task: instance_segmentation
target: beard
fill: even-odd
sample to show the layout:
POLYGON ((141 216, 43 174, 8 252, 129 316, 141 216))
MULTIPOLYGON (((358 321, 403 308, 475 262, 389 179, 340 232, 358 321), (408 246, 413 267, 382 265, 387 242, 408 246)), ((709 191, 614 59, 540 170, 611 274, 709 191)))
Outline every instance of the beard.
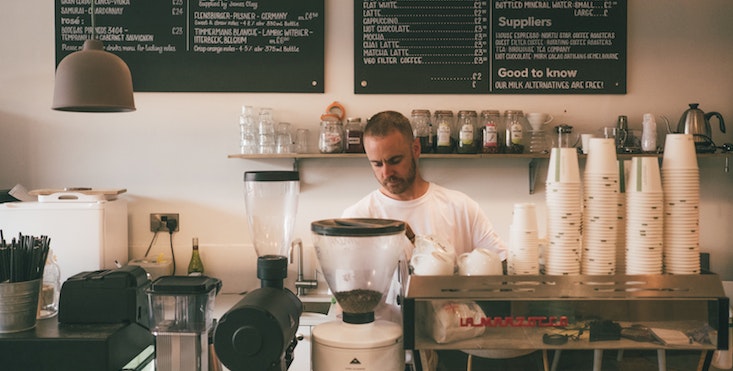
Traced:
POLYGON ((388 177, 381 181, 381 185, 392 194, 397 195, 401 194, 410 188, 413 184, 415 180, 416 176, 416 169, 417 165, 414 156, 410 160, 410 166, 408 172, 404 178, 395 176, 388 177))

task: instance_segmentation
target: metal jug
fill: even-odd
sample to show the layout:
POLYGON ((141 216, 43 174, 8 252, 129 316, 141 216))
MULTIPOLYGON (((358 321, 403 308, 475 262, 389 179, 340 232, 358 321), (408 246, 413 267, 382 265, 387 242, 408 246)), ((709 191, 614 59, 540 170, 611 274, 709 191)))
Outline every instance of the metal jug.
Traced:
POLYGON ((711 126, 709 121, 711 117, 717 117, 722 134, 726 132, 724 120, 721 114, 717 112, 711 112, 705 113, 698 108, 699 103, 690 103, 689 107, 682 115, 679 121, 677 129, 677 133, 691 134, 694 138, 697 152, 714 152, 716 147, 712 140, 712 133, 711 126))

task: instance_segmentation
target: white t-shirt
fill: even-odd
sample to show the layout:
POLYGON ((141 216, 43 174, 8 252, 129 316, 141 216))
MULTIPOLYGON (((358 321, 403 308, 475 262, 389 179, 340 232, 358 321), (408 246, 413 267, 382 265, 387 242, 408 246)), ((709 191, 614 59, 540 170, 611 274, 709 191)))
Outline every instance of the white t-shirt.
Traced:
POLYGON ((346 218, 380 218, 401 220, 408 223, 416 235, 435 235, 445 239, 454 246, 457 255, 471 251, 475 248, 486 248, 497 253, 502 260, 506 259, 506 246, 502 240, 495 231, 490 221, 486 215, 475 201, 462 192, 446 188, 430 182, 427 192, 418 199, 407 201, 396 200, 388 197, 378 190, 373 191, 358 202, 344 211, 342 216, 346 218))

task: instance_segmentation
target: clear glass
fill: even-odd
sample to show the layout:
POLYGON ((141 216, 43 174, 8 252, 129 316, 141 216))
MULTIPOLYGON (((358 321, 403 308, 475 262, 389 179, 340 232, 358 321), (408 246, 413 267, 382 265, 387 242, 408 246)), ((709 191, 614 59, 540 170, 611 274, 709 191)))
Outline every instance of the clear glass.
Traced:
POLYGON ((275 124, 273 120, 271 108, 261 108, 258 117, 258 123, 259 153, 264 154, 272 154, 276 152, 276 135, 275 124))
POLYGON ((258 131, 255 119, 254 109, 252 106, 244 105, 241 110, 240 119, 240 153, 245 154, 253 154, 258 152, 258 131))
POLYGON ((286 256, 292 239, 297 208, 299 191, 299 181, 245 181, 245 201, 250 233, 258 257, 269 255, 279 255, 286 256))
POLYGON ((276 152, 280 154, 291 153, 293 145, 293 140, 291 130, 291 124, 287 122, 280 122, 277 127, 276 136, 276 152))

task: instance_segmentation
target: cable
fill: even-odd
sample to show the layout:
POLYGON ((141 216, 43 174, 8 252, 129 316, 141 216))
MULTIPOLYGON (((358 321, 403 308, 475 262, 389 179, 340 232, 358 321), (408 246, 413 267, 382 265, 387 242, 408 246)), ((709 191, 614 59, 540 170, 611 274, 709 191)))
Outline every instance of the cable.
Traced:
POLYGON ((171 255, 173 266, 173 274, 171 275, 175 275, 176 269, 176 263, 174 251, 173 246, 173 234, 174 232, 177 228, 177 221, 172 219, 167 219, 166 224, 169 234, 170 247, 171 255))
POLYGON ((157 239, 158 233, 158 232, 156 229, 144 256, 145 257, 147 258, 150 251, 152 247, 157 239))

